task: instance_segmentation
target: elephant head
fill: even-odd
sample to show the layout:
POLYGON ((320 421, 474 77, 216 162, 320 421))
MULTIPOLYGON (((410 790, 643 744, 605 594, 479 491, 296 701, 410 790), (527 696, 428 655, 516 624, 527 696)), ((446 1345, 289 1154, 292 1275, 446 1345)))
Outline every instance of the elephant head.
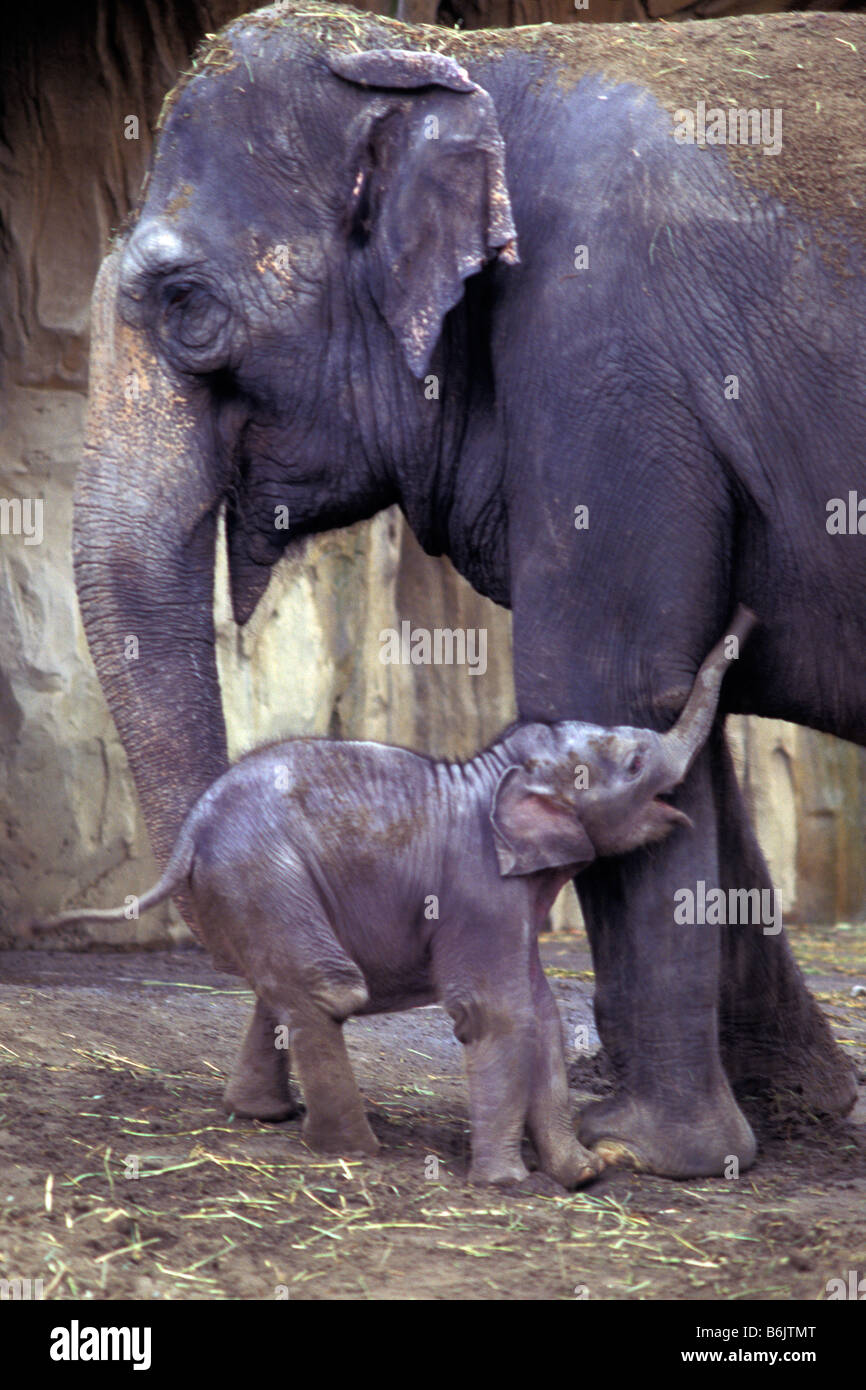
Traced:
POLYGON ((130 760, 155 851, 165 861, 187 808, 227 763, 212 614, 216 520, 225 502, 233 610, 238 623, 246 622, 267 584, 269 569, 290 540, 365 518, 397 500, 428 550, 442 551, 432 468, 461 429, 460 405, 427 398, 419 382, 442 350, 443 323, 460 351, 460 306, 471 284, 516 258, 515 232, 504 175, 504 149, 492 100, 450 56, 409 50, 352 51, 347 24, 339 42, 323 44, 312 25, 263 22, 266 11, 230 26, 206 51, 168 100, 139 216, 103 262, 94 294, 90 413, 75 506, 75 568, 81 611, 98 674, 130 760))
POLYGON ((680 718, 666 734, 630 727, 605 728, 573 721, 521 725, 505 739, 506 754, 513 761, 501 775, 496 787, 490 816, 501 876, 521 876, 561 866, 583 867, 599 856, 620 854, 665 838, 677 824, 691 825, 687 815, 663 798, 683 781, 710 732, 715 717, 724 673, 757 621, 753 613, 740 604, 728 631, 704 660, 680 718))

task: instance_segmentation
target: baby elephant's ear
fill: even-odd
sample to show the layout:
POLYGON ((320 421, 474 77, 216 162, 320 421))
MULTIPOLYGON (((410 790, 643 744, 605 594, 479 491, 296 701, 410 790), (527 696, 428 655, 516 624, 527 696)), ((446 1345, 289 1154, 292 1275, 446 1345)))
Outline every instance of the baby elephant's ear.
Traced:
POLYGON ((490 816, 501 877, 520 876, 568 865, 584 867, 595 859, 595 850, 583 826, 574 814, 556 803, 549 789, 538 783, 537 777, 519 766, 511 766, 502 774, 495 791, 490 816))

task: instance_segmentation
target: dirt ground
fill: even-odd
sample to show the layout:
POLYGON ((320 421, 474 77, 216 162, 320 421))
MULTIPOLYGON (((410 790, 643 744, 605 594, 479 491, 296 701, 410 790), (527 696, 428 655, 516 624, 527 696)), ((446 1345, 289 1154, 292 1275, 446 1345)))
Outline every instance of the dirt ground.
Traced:
MULTIPOLYGON (((866 1271, 866 1087, 851 1118, 827 1124, 801 1114, 785 1095, 748 1108, 762 1144, 757 1165, 739 1178, 674 1182, 611 1169, 589 1189, 573 1195, 507 1194, 467 1186, 468 1130, 460 1048, 439 1008, 352 1022, 346 1027, 353 1061, 383 1151, 375 1160, 328 1161, 306 1149, 296 1121, 274 1126, 228 1118, 219 1105, 252 1000, 240 981, 215 972, 203 952, 140 954, 11 951, 0 955, 0 1278, 42 1279, 45 1299, 559 1299, 823 1300, 828 1279, 866 1271)), ((811 984, 866 1083, 866 926, 794 932, 794 944, 811 984)), ((544 957, 567 1027, 577 1107, 606 1086, 594 1063, 576 1059, 572 1044, 584 1025, 593 1048, 592 976, 585 938, 559 935, 544 942, 544 957)))

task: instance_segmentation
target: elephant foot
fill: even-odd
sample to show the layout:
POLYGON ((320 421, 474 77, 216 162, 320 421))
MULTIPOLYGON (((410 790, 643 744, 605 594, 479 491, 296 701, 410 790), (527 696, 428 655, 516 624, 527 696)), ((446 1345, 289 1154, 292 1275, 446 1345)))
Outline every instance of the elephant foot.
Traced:
POLYGON ((849 1059, 833 1038, 828 1023, 816 1006, 807 1030, 800 1028, 794 1036, 773 1036, 776 1028, 750 1029, 728 1025, 722 1036, 722 1059, 729 1081, 738 1096, 782 1092, 794 1099, 802 1111, 825 1116, 839 1117, 847 1115, 856 1102, 858 1093, 856 1074, 849 1059))
POLYGON ((223 1104, 226 1111, 241 1117, 276 1123, 295 1118, 300 1112, 299 1103, 290 1083, 288 1050, 274 1045, 281 1026, 280 1021, 262 1000, 257 998, 238 1061, 224 1091, 223 1104))
POLYGON ((302 1136, 309 1147, 320 1153, 343 1156, 371 1156, 378 1152, 380 1145, 365 1117, 350 1126, 333 1126, 326 1123, 311 1121, 308 1115, 302 1127, 302 1136))
POLYGON ((599 1149, 593 1151, 585 1150, 582 1156, 565 1166, 559 1166, 550 1170, 550 1174, 564 1189, 573 1190, 594 1181, 606 1167, 606 1159, 599 1149))
POLYGON ((520 1180, 502 1181, 496 1184, 503 1192, 515 1195, 555 1197, 564 1198, 568 1196, 568 1188, 546 1172, 539 1170, 527 1173, 526 1177, 520 1180))
POLYGON ((605 1167, 605 1161, 599 1152, 588 1150, 575 1141, 565 1149, 564 1145, 555 1155, 538 1155, 539 1172, 549 1175, 561 1188, 571 1190, 583 1186, 598 1177, 605 1167))
POLYGON ((717 1105, 681 1119, 630 1098, 616 1096, 590 1104, 582 1113, 578 1134, 582 1142, 592 1147, 605 1164, 623 1166, 665 1177, 682 1178, 701 1176, 737 1176, 754 1162, 758 1146, 751 1128, 731 1097, 720 1095, 717 1105))
POLYGON ((232 1078, 223 1093, 223 1106, 227 1113, 243 1118, 278 1123, 296 1118, 302 1111, 288 1084, 275 1091, 271 1088, 253 1089, 232 1078))
POLYGON ((467 1179, 470 1184, 482 1186, 496 1186, 506 1188, 517 1188, 526 1183, 531 1175, 520 1157, 510 1158, 499 1158, 491 1157, 484 1159, 474 1159, 471 1163, 467 1179))

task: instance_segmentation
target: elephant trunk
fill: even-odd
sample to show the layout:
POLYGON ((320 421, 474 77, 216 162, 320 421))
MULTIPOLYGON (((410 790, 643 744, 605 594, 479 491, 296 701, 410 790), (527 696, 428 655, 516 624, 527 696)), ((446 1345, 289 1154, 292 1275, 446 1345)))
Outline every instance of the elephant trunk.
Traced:
POLYGON ((722 682, 732 656, 739 656, 739 645, 744 642, 757 622, 756 615, 743 605, 739 605, 726 633, 713 648, 700 667, 688 700, 677 722, 661 740, 665 762, 670 767, 675 785, 683 780, 708 736, 716 716, 722 682), (731 636, 737 639, 736 647, 732 652, 728 646, 731 636))
POLYGON ((196 385, 171 376, 116 314, 116 294, 120 252, 103 262, 93 302, 93 343, 86 459, 75 485, 74 558, 77 589, 85 630, 99 679, 131 766, 154 851, 162 866, 166 864, 187 811, 200 794, 228 765, 225 730, 216 664, 213 616, 213 578, 217 512, 226 481, 220 480, 209 420, 195 398, 196 385))

